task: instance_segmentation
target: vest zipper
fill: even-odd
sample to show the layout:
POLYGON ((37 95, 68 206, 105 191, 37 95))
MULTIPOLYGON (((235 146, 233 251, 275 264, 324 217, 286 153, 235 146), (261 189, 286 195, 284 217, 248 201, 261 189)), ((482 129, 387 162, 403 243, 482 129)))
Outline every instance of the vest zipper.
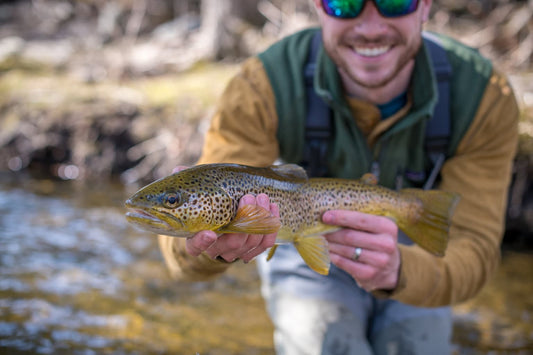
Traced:
POLYGON ((380 164, 382 156, 383 149, 383 145, 386 145, 386 141, 382 143, 380 139, 376 144, 375 148, 373 150, 373 160, 371 164, 370 171, 370 173, 374 175, 376 178, 379 183, 381 170, 380 168, 380 164))

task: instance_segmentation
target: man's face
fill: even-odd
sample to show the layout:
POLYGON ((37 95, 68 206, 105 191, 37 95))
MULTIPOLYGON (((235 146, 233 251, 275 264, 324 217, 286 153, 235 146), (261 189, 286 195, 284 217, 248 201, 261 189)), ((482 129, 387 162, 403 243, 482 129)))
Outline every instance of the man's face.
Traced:
POLYGON ((361 14, 353 19, 340 19, 332 17, 326 14, 321 6, 321 0, 315 0, 322 28, 324 45, 327 52, 338 67, 345 86, 349 87, 355 85, 361 88, 374 89, 393 84, 396 77, 405 77, 410 74, 414 64, 414 57, 421 44, 421 37, 422 25, 428 18, 431 4, 431 0, 421 0, 415 12, 401 17, 391 18, 386 18, 380 15, 373 2, 367 1, 361 14))

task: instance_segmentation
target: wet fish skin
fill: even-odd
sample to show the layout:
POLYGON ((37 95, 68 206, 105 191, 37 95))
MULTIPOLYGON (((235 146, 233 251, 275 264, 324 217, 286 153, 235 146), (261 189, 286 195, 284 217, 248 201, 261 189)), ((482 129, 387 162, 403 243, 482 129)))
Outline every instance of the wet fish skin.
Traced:
POLYGON ((359 180, 324 178, 308 178, 301 167, 291 164, 260 168, 234 164, 206 164, 189 168, 154 182, 141 189, 126 202, 126 207, 132 211, 125 214, 128 220, 144 229, 160 234, 182 237, 188 237, 201 230, 212 230, 218 233, 230 233, 267 234, 278 232, 276 244, 293 243, 306 263, 317 272, 327 275, 330 263, 327 242, 321 235, 339 228, 321 223, 321 216, 326 210, 341 209, 358 211, 392 218, 411 239, 425 249, 436 255, 443 255, 446 248, 451 215, 458 200, 457 194, 435 190, 427 191, 416 189, 392 190, 376 185, 375 177, 368 175, 359 180), (266 193, 272 202, 279 206, 280 218, 276 218, 263 208, 253 205, 238 208, 240 198, 246 194, 256 195, 266 193))

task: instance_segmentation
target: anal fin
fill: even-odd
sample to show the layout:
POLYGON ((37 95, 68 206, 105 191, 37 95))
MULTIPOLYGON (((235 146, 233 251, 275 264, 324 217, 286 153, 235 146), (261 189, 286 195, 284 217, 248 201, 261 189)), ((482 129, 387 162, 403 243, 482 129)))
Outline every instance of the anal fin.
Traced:
POLYGON ((330 266, 329 250, 327 240, 321 235, 311 235, 313 236, 297 237, 294 242, 295 247, 303 259, 310 268, 320 274, 324 275, 328 275, 330 266))

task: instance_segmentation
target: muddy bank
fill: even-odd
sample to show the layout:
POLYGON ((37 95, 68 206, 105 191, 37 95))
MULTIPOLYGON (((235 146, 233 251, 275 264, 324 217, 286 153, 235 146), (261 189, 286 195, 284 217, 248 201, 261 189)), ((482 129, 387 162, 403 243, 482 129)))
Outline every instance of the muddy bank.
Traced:
POLYGON ((212 109, 212 103, 222 90, 228 78, 237 68, 233 65, 215 65, 205 64, 185 73, 144 79, 88 83, 69 75, 13 70, 3 74, 0 81, 0 170, 22 171, 27 169, 40 174, 66 179, 92 180, 119 176, 125 183, 146 182, 169 173, 176 164, 192 164, 197 158, 200 151, 205 123, 212 109))

